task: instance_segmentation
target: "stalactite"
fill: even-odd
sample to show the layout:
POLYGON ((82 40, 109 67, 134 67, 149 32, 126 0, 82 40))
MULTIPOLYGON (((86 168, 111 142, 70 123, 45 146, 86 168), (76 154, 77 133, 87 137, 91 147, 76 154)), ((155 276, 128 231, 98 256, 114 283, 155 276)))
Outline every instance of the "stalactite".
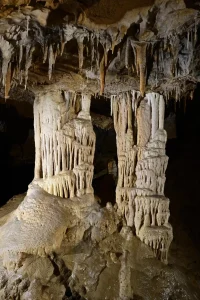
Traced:
POLYGON ((129 64, 129 58, 130 44, 130 40, 131 39, 127 38, 125 52, 125 65, 128 70, 129 64))
POLYGON ((105 55, 103 55, 103 56, 100 63, 100 95, 103 95, 105 86, 105 74, 106 76, 105 71, 105 55))
POLYGON ((48 55, 48 47, 46 43, 44 45, 44 49, 43 62, 44 64, 46 62, 48 55))
POLYGON ((190 35, 190 31, 188 31, 187 34, 187 49, 189 49, 190 35))
POLYGON ((18 60, 19 71, 21 68, 21 64, 23 56, 23 45, 20 44, 19 49, 19 62, 18 60))
POLYGON ((26 25, 26 36, 28 37, 29 28, 30 16, 27 16, 26 19, 27 24, 26 25))
POLYGON ((94 47, 95 43, 94 42, 95 36, 93 32, 90 37, 90 47, 91 51, 90 49, 91 53, 91 66, 92 68, 92 64, 94 60, 95 54, 95 45, 94 47))
POLYGON ((79 36, 77 39, 78 48, 79 60, 79 69, 81 70, 83 68, 84 56, 83 54, 84 50, 84 45, 83 40, 84 42, 84 36, 79 36))
POLYGON ((2 71, 1 69, 2 75, 2 80, 3 86, 4 86, 6 90, 5 91, 5 96, 6 96, 9 90, 8 86, 10 85, 10 73, 9 68, 11 60, 12 55, 14 51, 13 46, 7 41, 2 37, 0 37, 0 47, 2 54, 2 59, 3 57, 2 64, 2 71), (7 83, 7 89, 5 86, 7 83), (9 73, 7 76, 8 71, 9 73), (8 79, 8 83, 7 81, 8 79))
POLYGON ((100 59, 99 56, 100 58, 99 47, 99 36, 96 32, 96 43, 95 48, 96 48, 95 52, 96 56, 96 67, 98 71, 99 68, 99 63, 100 59))
POLYGON ((53 65, 55 64, 55 59, 53 50, 53 46, 51 45, 50 45, 48 50, 49 64, 48 72, 49 80, 51 80, 52 72, 53 65))
POLYGON ((11 86, 12 73, 11 72, 11 63, 9 63, 7 72, 6 76, 5 87, 5 99, 8 99, 9 97, 9 93, 11 86))
POLYGON ((60 30, 60 53, 61 57, 63 54, 66 42, 64 39, 64 34, 63 30, 60 30))
POLYGON ((108 65, 108 51, 106 47, 106 44, 104 47, 104 53, 105 67, 109 66, 108 65))
POLYGON ((141 42, 139 43, 132 40, 131 39, 131 44, 136 53, 136 68, 139 69, 140 81, 140 92, 142 97, 144 97, 146 86, 146 72, 147 54, 147 43, 143 42, 141 42))
POLYGON ((35 49, 35 48, 28 45, 27 47, 26 45, 26 55, 25 70, 25 89, 26 89, 28 78, 28 71, 31 66, 32 62, 32 56, 35 49))

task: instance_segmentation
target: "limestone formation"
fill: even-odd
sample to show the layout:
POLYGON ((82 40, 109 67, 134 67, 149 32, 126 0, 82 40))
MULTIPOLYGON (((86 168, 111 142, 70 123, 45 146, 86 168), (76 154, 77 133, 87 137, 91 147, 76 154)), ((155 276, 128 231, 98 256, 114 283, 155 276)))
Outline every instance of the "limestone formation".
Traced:
POLYGON ((143 100, 134 90, 132 93, 128 93, 117 96, 112 101, 114 121, 117 137, 118 165, 118 180, 116 192, 116 198, 119 213, 125 217, 127 225, 133 227, 137 236, 145 243, 154 249, 156 254, 162 261, 167 262, 167 255, 170 244, 172 240, 172 228, 168 222, 169 216, 169 200, 164 197, 165 174, 168 159, 165 153, 165 146, 167 138, 164 128, 164 111, 165 105, 163 96, 155 93, 149 93, 143 100), (134 119, 138 121, 134 126, 134 119))
POLYGON ((36 153, 35 172, 35 178, 38 184, 51 194, 57 196, 67 198, 71 198, 76 195, 80 196, 89 193, 93 193, 92 183, 93 173, 93 162, 95 146, 95 136, 91 122, 90 111, 90 96, 83 94, 81 100, 81 110, 77 115, 77 95, 74 93, 66 92, 64 98, 59 91, 52 93, 47 93, 38 97, 34 104, 34 117, 36 153))
MULTIPOLYGON (((200 9, 197 1, 147 0, 136 1, 126 0, 44 1, 0 0, 0 101, 28 102, 33 109, 34 120, 35 164, 34 177, 25 195, 14 198, 0 211, 0 300, 43 300, 90 299, 94 300, 113 299, 127 300, 134 299, 162 300, 167 299, 200 299, 200 293, 197 273, 191 274, 186 270, 191 263, 192 255, 184 254, 187 267, 182 265, 179 257, 168 251, 174 235, 169 221, 169 200, 165 195, 165 174, 168 162, 166 151, 167 134, 164 128, 165 117, 175 124, 175 109, 165 115, 165 107, 170 102, 184 101, 184 112, 188 99, 192 99, 197 84, 200 80, 200 39, 199 35, 200 9), (95 190, 95 179, 111 179, 112 183, 95 190), (116 144, 110 137, 116 138, 116 144), (108 133, 107 140, 102 139, 108 133), (99 189, 103 199, 98 195, 99 189), (102 154, 105 147, 106 155, 102 154)), ((2 136, 7 133, 7 122, 2 118, 0 128, 2 136)))

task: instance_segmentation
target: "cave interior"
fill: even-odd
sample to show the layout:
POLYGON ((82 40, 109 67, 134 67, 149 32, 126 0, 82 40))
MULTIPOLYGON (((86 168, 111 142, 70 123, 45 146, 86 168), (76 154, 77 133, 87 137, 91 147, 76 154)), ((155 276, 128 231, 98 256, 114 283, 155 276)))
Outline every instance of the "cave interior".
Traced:
POLYGON ((200 299, 200 220, 199 216, 200 122, 199 114, 200 106, 200 5, 198 1, 146 0, 137 1, 125 0, 41 0, 0 0, 0 180, 1 184, 0 201, 0 299, 5 300, 64 300, 68 299, 117 300, 163 300, 200 299))

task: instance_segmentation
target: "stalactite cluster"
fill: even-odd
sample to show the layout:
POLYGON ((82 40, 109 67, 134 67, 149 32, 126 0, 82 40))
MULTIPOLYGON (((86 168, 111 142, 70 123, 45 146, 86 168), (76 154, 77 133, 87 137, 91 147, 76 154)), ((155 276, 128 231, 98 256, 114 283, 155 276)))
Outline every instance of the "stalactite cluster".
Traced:
POLYGON ((57 57, 63 55, 64 49, 69 41, 73 40, 73 39, 77 41, 77 45, 79 61, 79 70, 82 70, 84 66, 84 59, 89 57, 91 57, 90 66, 91 69, 95 69, 99 73, 100 93, 103 93, 105 82, 105 68, 108 63, 108 52, 112 49, 113 45, 119 43, 123 37, 122 35, 113 36, 105 31, 100 32, 97 30, 88 30, 83 27, 79 27, 69 24, 65 25, 52 34, 48 34, 39 27, 36 26, 30 30, 29 27, 30 17, 22 22, 21 29, 17 25, 12 27, 9 33, 6 37, 0 36, 0 49, 2 53, 2 82, 5 89, 6 98, 9 91, 8 86, 11 86, 11 78, 7 74, 9 71, 9 66, 12 64, 15 71, 15 79, 26 87, 28 79, 28 72, 33 63, 32 58, 36 48, 43 53, 43 63, 48 62, 48 78, 51 80, 53 70, 57 57), (16 48, 12 47, 12 42, 13 36, 16 40, 16 48), (34 35, 34 39, 29 37, 30 31, 32 36, 34 35), (10 83, 5 79, 9 77, 10 79, 10 83), (103 52, 103 56, 99 53, 103 52), (55 35, 55 41, 53 36, 53 35, 55 35))
POLYGON ((116 192, 116 199, 119 213, 125 218, 127 225, 133 227, 137 236, 145 243, 154 249, 156 255, 166 262, 168 249, 172 239, 172 229, 168 222, 169 216, 169 201, 164 195, 165 173, 168 161, 166 154, 165 156, 166 133, 163 128, 164 124, 164 111, 165 105, 163 96, 155 93, 150 93, 143 99, 134 91, 131 93, 123 93, 118 96, 113 97, 111 102, 115 127, 117 138, 118 164, 118 180, 116 192), (134 117, 138 121, 135 126, 134 117))
MULTIPOLYGON (((106 73, 111 62, 118 58, 115 56, 123 52, 123 65, 128 69, 132 68, 134 73, 138 73, 141 96, 144 96, 147 83, 152 84, 152 75, 156 88, 163 82, 163 78, 168 77, 178 81, 182 78, 190 76, 193 61, 194 51, 197 40, 198 18, 195 18, 194 24, 188 26, 186 34, 181 32, 179 34, 173 31, 163 38, 159 37, 145 40, 139 40, 134 36, 126 36, 126 31, 117 33, 112 27, 102 30, 88 28, 71 24, 64 24, 59 28, 45 30, 33 21, 33 16, 28 15, 21 20, 20 24, 16 23, 5 34, 0 36, 0 48, 2 55, 1 80, 5 90, 5 98, 9 98, 9 91, 13 80, 27 87, 29 69, 34 65, 36 59, 37 53, 41 53, 43 57, 40 63, 48 63, 48 78, 52 81, 52 73, 55 66, 57 57, 61 57, 68 48, 67 43, 75 39, 77 43, 78 65, 78 69, 87 77, 90 72, 95 74, 99 79, 99 93, 102 95, 104 91, 106 73), (151 66, 149 68, 149 60, 152 60, 151 66), (124 37, 125 45, 121 44, 124 37), (13 41, 15 41, 15 47, 13 47, 13 41), (114 51, 116 46, 118 51, 114 51)), ((173 93, 176 99, 180 98, 182 92, 178 87, 179 85, 177 81, 177 87, 173 93)))
POLYGON ((95 143, 95 136, 91 122, 90 111, 90 95, 82 95, 82 109, 77 116, 77 97, 75 93, 65 93, 65 99, 59 92, 43 94, 34 102, 34 118, 36 153, 35 166, 35 178, 38 184, 51 194, 65 198, 84 195, 86 193, 92 193, 93 163, 95 143))

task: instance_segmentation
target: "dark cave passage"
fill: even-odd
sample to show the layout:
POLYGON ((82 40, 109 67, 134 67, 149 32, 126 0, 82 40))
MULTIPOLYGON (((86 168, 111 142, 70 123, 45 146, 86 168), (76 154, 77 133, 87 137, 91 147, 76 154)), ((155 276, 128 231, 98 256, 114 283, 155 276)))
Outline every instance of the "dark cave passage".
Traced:
POLYGON ((94 128, 96 135, 96 144, 95 159, 94 163, 95 169, 94 173, 93 186, 95 194, 101 199, 101 206, 105 206, 107 202, 111 202, 114 206, 115 202, 115 194, 116 184, 114 179, 112 175, 108 173, 108 163, 113 160, 117 161, 116 156, 117 156, 116 143, 116 135, 114 129, 110 130, 105 130, 98 128, 94 128))
POLYGON ((165 191, 166 195, 170 200, 171 222, 175 231, 177 226, 182 226, 187 232, 193 242, 200 250, 200 220, 199 216, 200 206, 199 196, 200 178, 200 158, 199 154, 200 144, 200 120, 199 115, 200 103, 199 99, 200 91, 200 85, 198 85, 194 95, 194 100, 187 99, 187 105, 185 113, 184 110, 184 105, 183 101, 177 103, 176 116, 177 139, 172 140, 168 140, 167 147, 167 154, 169 157, 169 162, 166 174, 166 186, 165 191))
POLYGON ((4 205, 9 199, 15 195, 27 192, 28 184, 32 181, 34 173, 34 143, 33 124, 33 120, 30 116, 26 117, 20 114, 16 107, 10 104, 6 103, 0 103, 0 145, 1 143, 0 152, 0 179, 1 185, 0 202, 0 206, 4 205))
MULTIPOLYGON (((101 127, 94 126, 94 130, 96 135, 96 142, 94 162, 94 173, 93 186, 95 195, 99 197, 101 201, 101 205, 105 206, 107 202, 111 202, 114 206, 115 202, 115 194, 116 184, 114 179, 112 175, 108 173, 108 163, 114 160, 117 164, 117 161, 116 134, 114 128, 108 130, 100 128, 101 127)), ((91 102, 91 111, 98 114, 110 117, 110 99, 102 97, 98 98, 93 98, 91 102)))

